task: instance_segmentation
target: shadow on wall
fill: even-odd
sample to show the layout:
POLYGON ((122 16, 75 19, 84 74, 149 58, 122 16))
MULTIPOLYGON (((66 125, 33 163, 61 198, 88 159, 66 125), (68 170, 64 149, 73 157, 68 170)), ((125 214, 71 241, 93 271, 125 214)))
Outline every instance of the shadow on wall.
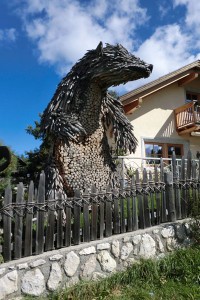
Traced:
POLYGON ((176 134, 177 136, 175 126, 174 113, 172 112, 160 129, 157 133, 155 137, 156 138, 161 138, 159 137, 168 138, 174 136, 175 138, 176 134))

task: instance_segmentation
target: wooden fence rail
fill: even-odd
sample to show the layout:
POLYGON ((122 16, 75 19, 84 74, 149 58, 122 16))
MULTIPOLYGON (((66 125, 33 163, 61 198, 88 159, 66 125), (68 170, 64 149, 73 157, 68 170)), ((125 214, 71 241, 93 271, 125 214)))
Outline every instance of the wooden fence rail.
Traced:
POLYGON ((133 231, 158 224, 185 218, 191 214, 193 204, 198 205, 200 197, 200 169, 197 173, 197 163, 191 159, 190 151, 187 158, 187 164, 184 158, 182 160, 181 171, 177 169, 176 159, 174 154, 172 161, 172 170, 165 172, 163 166, 159 168, 155 165, 153 173, 143 169, 142 180, 138 170, 130 179, 130 182, 125 187, 122 185, 118 188, 112 188, 109 186, 104 190, 97 191, 94 185, 90 189, 83 192, 76 190, 73 198, 63 199, 59 194, 56 200, 53 197, 49 199, 45 199, 45 174, 41 172, 38 190, 35 192, 34 184, 31 181, 26 194, 22 182, 17 186, 17 193, 15 197, 10 187, 5 190, 5 195, 0 213, 3 235, 2 253, 4 261, 8 261, 35 254, 40 254, 47 251, 104 238, 116 234, 133 231))

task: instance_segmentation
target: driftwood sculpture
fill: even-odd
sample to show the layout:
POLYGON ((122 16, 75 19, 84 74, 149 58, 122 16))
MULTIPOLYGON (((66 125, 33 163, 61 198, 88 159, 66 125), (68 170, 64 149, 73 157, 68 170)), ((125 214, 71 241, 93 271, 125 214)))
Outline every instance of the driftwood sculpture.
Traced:
POLYGON ((105 187, 115 176, 115 166, 112 160, 107 135, 108 128, 112 128, 113 133, 117 147, 134 153, 137 142, 133 132, 132 126, 124 114, 122 106, 118 100, 113 98, 107 91, 109 87, 114 86, 144 77, 145 78, 149 76, 152 70, 152 65, 147 64, 143 61, 129 53, 122 45, 113 46, 108 44, 104 48, 101 41, 96 49, 88 51, 83 58, 74 65, 69 73, 63 79, 59 85, 51 101, 43 113, 41 125, 41 130, 45 138, 51 144, 51 148, 49 152, 49 158, 48 167, 46 171, 47 179, 47 190, 49 195, 52 192, 61 192, 65 195, 72 196, 74 189, 84 189, 94 184, 99 188, 105 187))
POLYGON ((0 163, 0 172, 4 171, 9 165, 11 162, 11 153, 8 147, 4 146, 0 146, 0 161, 2 161, 2 163, 0 163))

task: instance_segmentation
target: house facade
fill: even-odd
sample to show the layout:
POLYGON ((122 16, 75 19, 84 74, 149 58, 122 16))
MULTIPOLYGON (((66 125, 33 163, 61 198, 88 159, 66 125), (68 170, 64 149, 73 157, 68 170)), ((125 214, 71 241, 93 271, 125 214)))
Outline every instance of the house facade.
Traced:
POLYGON ((200 151, 200 75, 200 61, 198 60, 180 69, 166 75, 126 94, 120 97, 122 103, 127 116, 133 125, 135 135, 138 140, 138 146, 133 157, 160 157, 171 158, 173 150, 178 158, 186 155, 190 148, 193 158, 198 158, 200 151))

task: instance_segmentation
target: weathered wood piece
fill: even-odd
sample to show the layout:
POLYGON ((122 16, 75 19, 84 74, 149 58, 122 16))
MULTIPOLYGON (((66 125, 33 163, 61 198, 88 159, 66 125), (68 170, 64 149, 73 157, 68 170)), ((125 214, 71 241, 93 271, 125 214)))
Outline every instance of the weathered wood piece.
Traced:
POLYGON ((87 189, 83 194, 83 242, 89 242, 90 240, 90 228, 89 211, 90 197, 89 192, 87 189))
POLYGON ((186 181, 186 189, 187 205, 187 215, 190 216, 192 208, 192 204, 190 190, 191 186, 192 172, 192 154, 190 150, 188 151, 187 160, 187 164, 186 181))
POLYGON ((65 223, 64 240, 64 246, 66 246, 66 247, 71 245, 72 229, 72 199, 68 199, 65 207, 65 213, 66 219, 65 223))
POLYGON ((58 195, 58 199, 56 199, 57 205, 57 241, 56 245, 57 243, 57 248, 59 248, 63 247, 63 220, 64 222, 63 217, 63 208, 64 208, 62 204, 62 195, 60 192, 58 195))
POLYGON ((120 222, 119 205, 119 193, 118 189, 114 189, 113 191, 114 207, 113 225, 114 234, 119 234, 120 232, 120 222))
POLYGON ((121 229, 121 233, 122 233, 126 232, 125 223, 125 209, 124 204, 126 200, 125 197, 124 188, 124 184, 121 180, 120 185, 119 195, 120 197, 120 219, 121 229))
POLYGON ((178 172, 177 167, 177 163, 176 158, 175 151, 173 151, 172 156, 172 163, 173 177, 174 193, 175 201, 176 215, 177 219, 181 219, 181 200, 179 184, 178 172))
POLYGON ((80 243, 80 225, 81 207, 81 199, 80 190, 75 190, 74 197, 74 216, 73 233, 73 241, 75 245, 81 244, 80 243))
POLYGON ((135 176, 133 175, 131 179, 131 189, 132 205, 132 219, 133 217, 132 223, 133 229, 134 231, 138 229, 138 211, 136 195, 136 189, 135 176))
POLYGON ((145 224, 144 208, 143 201, 142 188, 138 170, 136 170, 136 187, 138 203, 138 212, 139 224, 139 228, 144 229, 146 227, 145 224))
POLYGON ((14 216, 15 222, 14 241, 14 258, 17 259, 21 258, 22 256, 22 240, 23 222, 23 209, 22 205, 24 201, 24 188, 23 183, 19 183, 18 186, 17 190, 16 205, 15 218, 14 216))
POLYGON ((155 192, 154 196, 155 194, 156 208, 156 221, 155 223, 154 221, 154 226, 156 222, 157 226, 158 225, 161 223, 161 203, 162 191, 163 193, 162 189, 162 185, 160 184, 158 170, 157 166, 155 166, 155 192))
POLYGON ((106 190, 106 212, 105 216, 106 222, 105 227, 106 225, 105 230, 105 236, 108 237, 112 235, 112 194, 110 185, 109 185, 106 190))
POLYGON ((100 239, 103 239, 104 235, 105 227, 105 205, 104 200, 105 202, 105 196, 103 191, 101 190, 100 189, 98 196, 98 198, 100 202, 100 217, 99 221, 100 223, 99 227, 100 225, 99 231, 100 231, 99 233, 100 239))
POLYGON ((98 206, 97 199, 98 201, 97 194, 97 190, 95 186, 93 185, 91 188, 91 196, 92 210, 91 227, 91 240, 96 240, 97 238, 97 232, 98 216, 98 206))
POLYGON ((186 181, 186 177, 185 164, 185 158, 183 157, 181 161, 181 173, 180 177, 181 176, 180 180, 181 186, 181 206, 182 218, 186 218, 187 216, 187 195, 186 188, 187 190, 186 183, 187 185, 186 181))
MULTIPOLYGON (((167 222, 167 211, 166 194, 165 189, 162 189, 161 196, 161 223, 163 223, 167 222)), ((165 182, 164 184, 164 163, 162 158, 161 157, 160 164, 160 183, 161 187, 164 186, 165 182)))
POLYGON ((48 204, 48 208, 47 225, 46 233, 45 246, 45 251, 49 251, 54 249, 54 239, 55 221, 55 208, 56 200, 53 193, 49 195, 48 204))
POLYGON ((12 206, 12 192, 11 187, 12 186, 8 185, 5 191, 4 205, 6 208, 6 212, 3 216, 3 253, 4 261, 6 262, 11 260, 11 225, 13 213, 12 206))
POLYGON ((39 185, 38 192, 38 197, 37 201, 38 209, 37 215, 36 232, 36 254, 40 254, 43 253, 44 249, 44 232, 45 214, 45 175, 43 171, 40 175, 39 185))
POLYGON ((150 227, 151 225, 150 217, 149 200, 149 194, 148 181, 146 167, 143 171, 143 181, 142 185, 143 193, 143 197, 144 213, 145 223, 145 227, 150 227))
MULTIPOLYGON (((28 206, 28 208, 26 212, 26 218, 25 235, 24 252, 24 256, 31 256, 32 254, 32 235, 33 231, 32 227, 33 221, 32 223, 33 215, 33 207, 29 206, 31 207, 28 206)), ((27 205, 30 205, 34 203, 34 184, 31 180, 28 191, 28 196, 27 205)))
POLYGON ((168 172, 167 174, 165 171, 164 175, 164 179, 166 186, 166 192, 168 207, 168 219, 171 223, 172 222, 176 221, 176 215, 175 202, 173 188, 173 177, 172 172, 168 172))

